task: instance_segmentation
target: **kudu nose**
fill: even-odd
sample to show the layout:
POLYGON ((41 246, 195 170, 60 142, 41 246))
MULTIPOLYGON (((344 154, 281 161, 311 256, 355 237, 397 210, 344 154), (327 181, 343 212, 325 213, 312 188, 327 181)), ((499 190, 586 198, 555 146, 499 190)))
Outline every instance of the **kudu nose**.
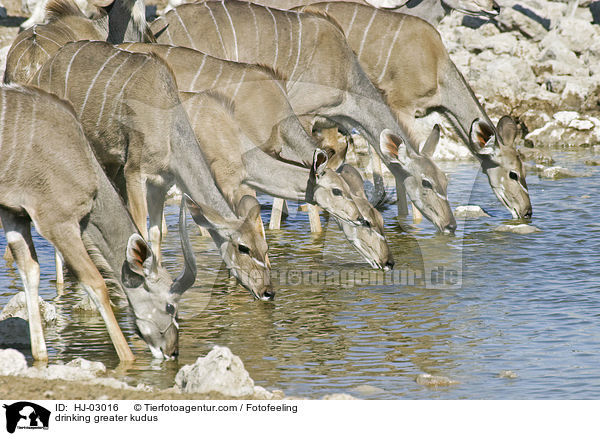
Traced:
POLYGON ((456 222, 454 222, 447 224, 444 228, 444 233, 447 234, 454 234, 456 230, 457 226, 456 222))
POLYGON ((274 288, 268 287, 262 294, 262 300, 271 301, 273 300, 275 296, 275 291, 272 289, 274 288))
POLYGON ((529 219, 532 217, 532 209, 530 206, 525 212, 523 216, 524 218, 529 219))
POLYGON ((385 263, 384 268, 385 271, 392 270, 395 264, 396 263, 392 260, 389 260, 385 263))

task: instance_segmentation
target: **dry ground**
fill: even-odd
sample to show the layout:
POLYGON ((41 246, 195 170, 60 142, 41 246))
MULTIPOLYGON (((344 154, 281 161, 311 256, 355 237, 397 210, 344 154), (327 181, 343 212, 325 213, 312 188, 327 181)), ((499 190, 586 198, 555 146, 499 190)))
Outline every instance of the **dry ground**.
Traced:
POLYGON ((89 400, 100 399, 135 400, 139 399, 154 400, 220 400, 229 398, 216 394, 183 394, 168 390, 148 392, 124 389, 117 389, 105 386, 62 380, 50 380, 33 378, 9 376, 0 376, 0 399, 5 400, 89 400))

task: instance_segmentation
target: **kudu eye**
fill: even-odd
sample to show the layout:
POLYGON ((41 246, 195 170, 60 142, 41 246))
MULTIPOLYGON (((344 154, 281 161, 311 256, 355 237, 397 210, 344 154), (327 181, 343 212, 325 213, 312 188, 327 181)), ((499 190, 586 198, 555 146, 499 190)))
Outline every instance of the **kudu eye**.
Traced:
POLYGON ((337 188, 333 188, 332 191, 333 195, 336 196, 342 196, 342 192, 341 190, 337 188))
POLYGON ((433 187, 430 181, 426 179, 423 179, 422 182, 422 186, 426 189, 433 189, 433 187))
POLYGON ((167 303, 166 306, 166 312, 170 315, 174 315, 175 313, 175 306, 173 304, 167 303))
POLYGON ((519 178, 518 174, 514 171, 510 171, 509 174, 509 176, 512 180, 517 181, 519 180, 519 178))
POLYGON ((238 246, 238 250, 242 253, 246 254, 250 254, 250 249, 246 246, 242 244, 239 244, 238 246))
POLYGON ((367 220, 363 218, 360 218, 359 221, 363 227, 371 228, 371 223, 367 220))

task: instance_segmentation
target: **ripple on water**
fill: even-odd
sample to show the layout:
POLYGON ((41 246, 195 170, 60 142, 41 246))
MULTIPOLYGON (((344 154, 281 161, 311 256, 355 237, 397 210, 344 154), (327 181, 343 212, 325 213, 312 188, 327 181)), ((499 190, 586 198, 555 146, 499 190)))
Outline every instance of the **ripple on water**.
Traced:
MULTIPOLYGON (((274 303, 257 302, 230 280, 211 241, 191 231, 193 244, 198 254, 199 275, 194 288, 184 295, 180 304, 181 352, 178 362, 155 362, 135 333, 127 310, 117 310, 118 319, 138 358, 131 370, 114 372, 114 376, 133 384, 141 382, 163 388, 171 386, 178 368, 207 353, 215 344, 228 346, 239 356, 258 385, 282 389, 290 395, 317 397, 334 392, 347 392, 362 398, 444 398, 508 398, 597 398, 600 393, 600 367, 596 363, 600 340, 600 297, 596 289, 600 268, 597 258, 600 249, 600 205, 595 195, 600 184, 600 171, 593 166, 590 177, 555 180, 528 177, 534 212, 533 224, 544 232, 522 236, 491 231, 500 224, 517 224, 495 199, 484 176, 477 174, 472 164, 445 163, 443 168, 452 173, 449 196, 453 205, 478 204, 492 216, 476 220, 460 221, 456 237, 437 236, 428 222, 396 224, 394 206, 384 210, 387 232, 399 270, 421 273, 432 264, 437 275, 446 278, 444 271, 456 270, 463 286, 426 289, 421 280, 386 283, 352 281, 334 284, 318 280, 319 271, 369 271, 368 267, 345 240, 335 225, 323 219, 325 233, 311 236, 306 215, 293 211, 281 230, 268 233, 272 265, 279 270, 309 272, 317 278, 306 284, 281 283, 274 303), (416 376, 425 373, 442 376, 461 383, 433 390, 416 384, 416 376), (517 379, 500 378, 497 374, 509 370, 519 374, 517 379)), ((54 301, 64 321, 46 334, 52 361, 67 361, 80 356, 114 367, 119 365, 100 317, 71 309, 77 300, 76 284, 68 280, 65 294, 54 301)), ((175 275, 183 262, 177 235, 177 209, 167 207, 168 236, 164 248, 165 265, 175 275)), ((34 236, 42 269, 40 293, 47 301, 55 298, 52 247, 34 236)), ((17 273, 5 267, 0 270, 0 304, 4 305, 21 286, 17 273)), ((576 169, 572 154, 558 154, 557 165, 576 169)), ((5 249, 5 239, 0 238, 0 252, 5 249)))

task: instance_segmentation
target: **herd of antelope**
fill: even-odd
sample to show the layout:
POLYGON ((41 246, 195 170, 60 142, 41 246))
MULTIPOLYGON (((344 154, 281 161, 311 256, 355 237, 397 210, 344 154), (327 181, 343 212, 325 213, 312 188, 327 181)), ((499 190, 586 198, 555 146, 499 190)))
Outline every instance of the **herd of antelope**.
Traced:
POLYGON ((109 288, 126 296, 139 333, 156 358, 174 359, 178 352, 177 306, 182 293, 193 285, 198 268, 185 226, 186 211, 210 234, 231 274, 258 299, 273 299, 268 252, 256 191, 325 209, 338 223, 347 240, 373 268, 388 270, 394 265, 381 214, 373 205, 382 199, 380 168, 373 173, 376 189, 368 201, 360 172, 344 162, 347 148, 337 138, 338 132, 348 137, 355 128, 368 142, 375 162, 383 163, 395 177, 399 215, 407 213, 408 200, 443 233, 453 233, 457 225, 447 198, 447 178, 431 158, 440 137, 437 125, 423 144, 411 133, 417 112, 433 109, 445 113, 488 177, 493 191, 515 218, 530 218, 532 211, 522 163, 514 145, 517 127, 508 115, 494 125, 448 54, 434 25, 451 9, 488 18, 498 12, 494 0, 413 0, 392 10, 342 1, 311 4, 297 0, 262 0, 265 5, 233 0, 180 4, 148 25, 141 0, 97 0, 90 18, 71 0, 50 0, 45 22, 21 31, 9 50, 0 100, 0 217, 11 253, 23 281, 28 308, 33 358, 48 360, 38 304, 40 270, 31 235, 30 224, 57 249, 57 273, 62 273, 61 258, 97 306, 121 361, 135 359, 110 307, 109 288), (175 185, 183 192, 178 228, 184 257, 184 270, 174 281, 160 263, 164 223, 163 208, 168 190, 175 185))

